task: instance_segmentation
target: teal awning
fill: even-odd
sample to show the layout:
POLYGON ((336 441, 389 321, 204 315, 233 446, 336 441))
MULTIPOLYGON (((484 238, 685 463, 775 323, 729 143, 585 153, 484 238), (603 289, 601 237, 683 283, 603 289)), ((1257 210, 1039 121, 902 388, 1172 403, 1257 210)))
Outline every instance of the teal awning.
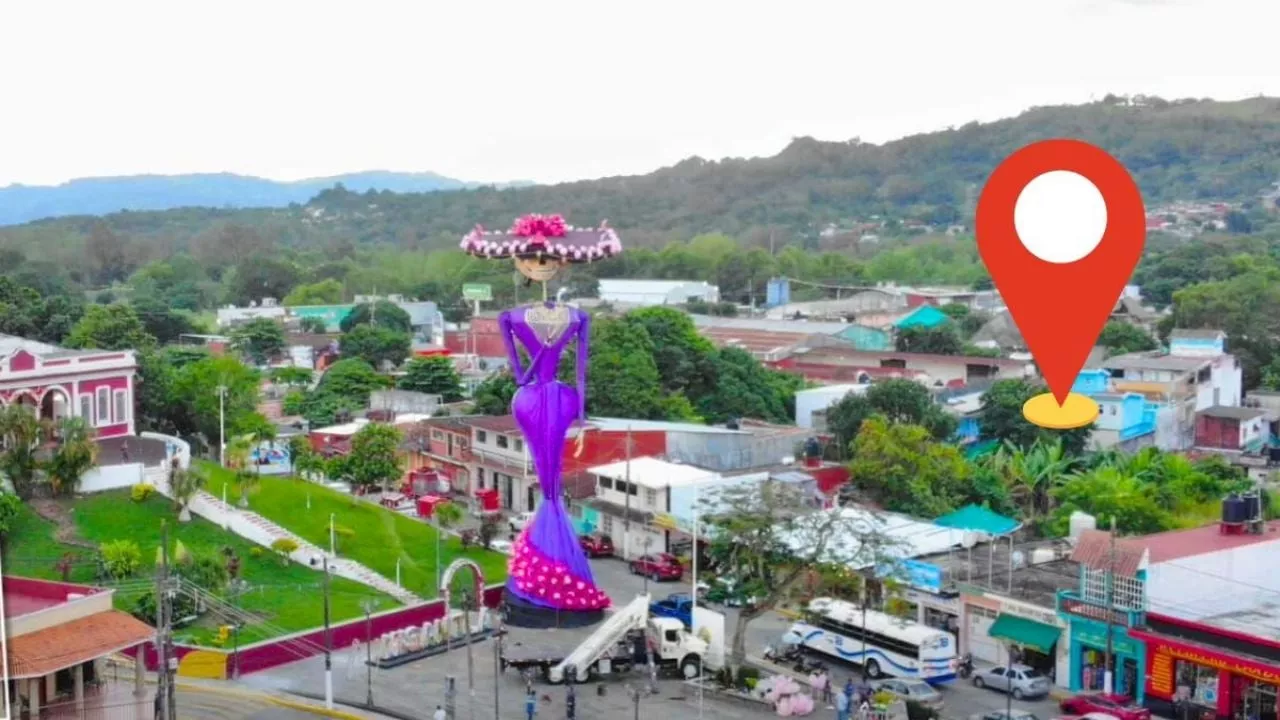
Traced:
POLYGON ((945 527, 980 532, 995 536, 1005 535, 1012 532, 1020 527, 1020 523, 1016 519, 1003 516, 984 507, 975 504, 972 504, 934 520, 934 524, 945 527))
POLYGON ((1001 613, 987 632, 991 637, 1034 649, 1045 654, 1051 654, 1061 632, 1057 627, 1025 618, 1001 613))

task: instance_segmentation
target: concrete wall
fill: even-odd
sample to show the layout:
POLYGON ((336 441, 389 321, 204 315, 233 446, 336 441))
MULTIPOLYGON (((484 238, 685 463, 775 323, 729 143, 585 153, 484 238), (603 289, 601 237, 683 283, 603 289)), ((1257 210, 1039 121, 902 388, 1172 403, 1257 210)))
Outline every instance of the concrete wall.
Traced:
POLYGON ((93 493, 133 486, 144 481, 145 469, 142 463, 130 463, 126 464, 94 467, 81 476, 79 487, 79 493, 93 493))
POLYGON ((156 440, 173 444, 181 467, 186 468, 190 468, 191 458, 191 449, 190 444, 178 437, 157 433, 145 431, 137 434, 143 438, 156 440))

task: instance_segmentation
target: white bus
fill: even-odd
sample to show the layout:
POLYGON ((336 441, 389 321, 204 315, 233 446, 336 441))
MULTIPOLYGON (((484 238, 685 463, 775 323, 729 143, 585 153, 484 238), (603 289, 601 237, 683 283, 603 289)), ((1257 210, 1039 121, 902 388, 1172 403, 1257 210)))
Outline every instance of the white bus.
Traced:
POLYGON ((955 679, 958 660, 956 638, 950 633, 893 617, 879 611, 867 610, 864 624, 862 608, 856 604, 828 598, 817 598, 810 603, 804 620, 793 625, 783 637, 783 642, 825 654, 849 662, 864 665, 867 675, 872 678, 888 676, 919 679, 932 683, 944 683, 955 679))

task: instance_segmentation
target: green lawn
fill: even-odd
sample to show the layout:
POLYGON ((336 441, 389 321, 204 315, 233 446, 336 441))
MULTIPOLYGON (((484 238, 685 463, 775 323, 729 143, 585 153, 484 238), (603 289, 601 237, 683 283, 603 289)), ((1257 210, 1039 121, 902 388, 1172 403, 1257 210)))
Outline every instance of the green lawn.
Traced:
MULTIPOLYGON (((286 565, 268 551, 255 559, 250 551, 257 546, 196 516, 190 523, 178 523, 176 510, 171 502, 158 494, 141 503, 132 501, 127 490, 90 495, 73 503, 72 515, 81 540, 98 543, 127 538, 138 543, 143 553, 143 566, 137 577, 121 584, 116 593, 116 606, 130 611, 154 578, 154 559, 160 543, 161 521, 167 521, 171 540, 180 540, 192 554, 216 552, 229 545, 241 559, 241 576, 248 584, 248 590, 237 599, 239 606, 255 614, 272 627, 246 627, 239 636, 242 645, 278 635, 323 626, 322 574, 292 562, 286 565)), ((56 564, 67 551, 77 555, 70 576, 73 582, 94 583, 95 567, 92 550, 64 545, 54 539, 54 526, 25 506, 6 540, 3 569, 6 574, 61 580, 56 564)), ((372 601, 378 611, 399 605, 395 600, 361 584, 340 578, 331 579, 331 615, 333 622, 363 616, 363 601, 372 601)), ((224 620, 209 614, 192 626, 178 631, 177 638, 209 645, 224 620)))
MULTIPOLYGON (((436 549, 436 530, 430 525, 319 485, 288 478, 264 476, 249 497, 250 509, 322 548, 328 548, 330 515, 334 513, 336 525, 355 531, 351 538, 338 537, 338 554, 357 561, 394 581, 399 559, 402 586, 423 597, 435 597, 436 549), (306 497, 309 491, 311 500, 308 510, 306 497)), ((463 550, 457 536, 446 535, 441 545, 441 565, 446 566, 458 557, 468 557, 481 565, 487 585, 505 581, 508 557, 503 554, 479 549, 463 550)), ((230 472, 213 465, 206 465, 210 473, 209 492, 221 496, 223 483, 228 483, 227 498, 234 503, 239 496, 239 489, 230 472)), ((456 580, 464 579, 461 572, 456 580)))

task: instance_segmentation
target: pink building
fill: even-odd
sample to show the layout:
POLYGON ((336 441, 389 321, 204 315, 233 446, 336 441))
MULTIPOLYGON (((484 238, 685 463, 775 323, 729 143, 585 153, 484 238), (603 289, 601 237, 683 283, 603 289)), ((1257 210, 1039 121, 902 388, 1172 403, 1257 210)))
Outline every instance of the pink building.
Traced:
POLYGON ((42 419, 55 420, 74 415, 82 417, 100 438, 133 435, 135 431, 133 407, 137 363, 134 351, 72 350, 8 335, 0 335, 0 406, 15 404, 29 406, 42 419))

